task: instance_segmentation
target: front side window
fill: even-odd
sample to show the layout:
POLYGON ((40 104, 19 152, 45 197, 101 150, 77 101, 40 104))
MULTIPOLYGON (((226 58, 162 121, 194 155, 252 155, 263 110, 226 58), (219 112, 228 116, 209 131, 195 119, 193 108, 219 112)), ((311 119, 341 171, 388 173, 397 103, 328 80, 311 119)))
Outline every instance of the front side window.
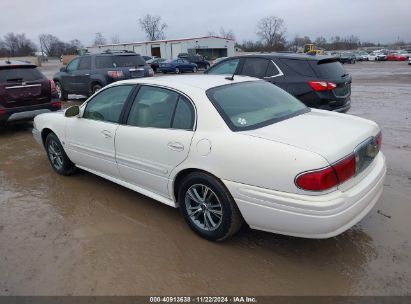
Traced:
POLYGON ((228 74, 232 75, 236 71, 239 61, 239 59, 232 59, 220 63, 213 67, 208 70, 208 74, 228 74))
POLYGON ((158 128, 163 128, 167 129, 171 128, 180 129, 192 129, 194 118, 194 111, 191 104, 187 99, 176 92, 167 89, 156 87, 146 86, 142 86, 139 91, 134 101, 127 120, 127 124, 132 126, 158 128))
POLYGON ((70 72, 74 71, 78 69, 79 59, 77 58, 73 60, 67 65, 67 71, 70 72))
POLYGON ((306 106, 294 97, 283 90, 272 84, 264 81, 252 81, 220 86, 208 90, 207 95, 232 131, 238 131, 254 129, 268 125, 310 111, 306 106))
POLYGON ((115 123, 119 123, 121 113, 124 105, 130 93, 134 86, 128 85, 120 85, 103 90, 100 92, 87 103, 85 110, 83 114, 83 118, 109 122, 115 123))

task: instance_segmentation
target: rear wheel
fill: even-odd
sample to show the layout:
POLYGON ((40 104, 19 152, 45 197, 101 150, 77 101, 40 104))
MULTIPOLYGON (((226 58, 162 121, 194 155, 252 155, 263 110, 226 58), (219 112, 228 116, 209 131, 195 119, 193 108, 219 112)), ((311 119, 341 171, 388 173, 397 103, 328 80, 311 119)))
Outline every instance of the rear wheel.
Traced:
POLYGON ((62 101, 66 101, 68 98, 68 94, 63 88, 60 82, 56 81, 55 84, 59 99, 62 101))
POLYGON ((100 89, 101 91, 102 86, 98 83, 96 83, 92 85, 91 89, 91 93, 93 94, 99 91, 100 89))
POLYGON ((188 175, 182 182, 179 188, 178 197, 181 212, 185 220, 194 232, 206 239, 214 241, 221 241, 235 234, 241 227, 243 223, 243 219, 235 202, 231 195, 221 181, 208 174, 200 172, 195 172, 188 175))
POLYGON ((55 171, 61 175, 70 175, 74 173, 76 169, 75 165, 72 163, 66 154, 58 138, 54 133, 50 133, 46 139, 45 145, 48 158, 51 165, 55 171))

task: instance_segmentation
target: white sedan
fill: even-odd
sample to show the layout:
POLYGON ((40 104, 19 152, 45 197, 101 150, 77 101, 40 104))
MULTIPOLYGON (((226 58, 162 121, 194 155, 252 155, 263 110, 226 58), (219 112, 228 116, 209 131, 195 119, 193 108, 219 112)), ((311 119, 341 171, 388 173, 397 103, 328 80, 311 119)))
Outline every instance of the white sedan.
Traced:
POLYGON ((33 135, 46 151, 51 165, 56 172, 63 175, 73 174, 76 168, 81 168, 173 207, 179 207, 187 223, 196 233, 209 240, 222 240, 234 234, 245 221, 251 228, 288 235, 311 238, 327 238, 340 234, 361 220, 373 207, 381 195, 386 171, 385 158, 380 151, 381 135, 378 125, 371 121, 349 115, 308 108, 292 96, 274 85, 258 79, 241 76, 229 77, 218 75, 198 75, 134 79, 113 83, 92 96, 81 106, 72 106, 64 112, 38 115, 34 121, 33 135))

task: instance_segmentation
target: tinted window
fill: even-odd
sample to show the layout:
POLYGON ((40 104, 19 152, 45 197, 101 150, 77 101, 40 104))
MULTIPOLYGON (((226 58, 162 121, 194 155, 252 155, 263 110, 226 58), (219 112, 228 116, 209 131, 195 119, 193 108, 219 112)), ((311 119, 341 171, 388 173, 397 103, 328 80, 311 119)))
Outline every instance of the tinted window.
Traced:
POLYGON ((73 60, 67 65, 67 71, 73 71, 77 70, 79 62, 79 59, 77 58, 73 60))
POLYGON ((312 77, 315 76, 314 72, 309 63, 307 60, 289 59, 281 59, 281 62, 288 66, 289 68, 300 75, 312 77))
POLYGON ((80 58, 80 60, 78 68, 79 70, 86 69, 88 70, 91 69, 91 58, 89 55, 88 57, 84 57, 80 58))
POLYGON ((87 105, 83 115, 84 118, 89 118, 89 119, 105 121, 109 122, 118 123, 119 121, 122 109, 133 87, 128 85, 122 85, 113 87, 103 90, 87 103, 87 105))
POLYGON ((309 111, 305 105, 283 90, 265 81, 251 81, 229 85, 225 85, 207 90, 207 95, 228 125, 233 130, 244 130, 257 128, 266 125, 309 111))
POLYGON ((111 56, 96 56, 95 61, 96 67, 97 69, 104 68, 113 68, 113 61, 111 56))
POLYGON ((193 128, 194 122, 194 110, 191 103, 184 97, 182 96, 181 95, 178 101, 173 120, 172 124, 172 128, 175 129, 179 129, 190 130, 193 128))
POLYGON ((317 64, 314 60, 313 65, 314 69, 316 70, 320 77, 327 79, 340 79, 342 75, 346 74, 346 72, 340 62, 336 61, 321 63, 321 61, 320 60, 317 64))
POLYGON ((214 66, 208 70, 208 74, 233 74, 235 71, 238 65, 239 61, 239 59, 231 59, 233 60, 228 60, 220 63, 214 66))
POLYGON ((179 96, 176 92, 162 88, 146 86, 142 86, 137 95, 131 108, 127 122, 128 125, 143 127, 164 128, 171 128, 173 115, 177 102, 179 96))
POLYGON ((269 61, 267 59, 255 58, 247 58, 245 60, 241 74, 244 75, 254 77, 261 78, 265 77, 268 66, 269 61))
POLYGON ((278 75, 280 72, 276 66, 270 61, 268 65, 267 71, 266 73, 266 77, 270 77, 278 75))
POLYGON ((146 63, 142 56, 138 55, 115 55, 117 56, 113 56, 114 67, 129 67, 144 66, 146 63))
POLYGON ((12 81, 29 81, 38 80, 44 78, 40 71, 35 68, 31 67, 27 67, 27 68, 22 67, 20 68, 14 68, 0 69, 0 80, 1 82, 12 81))

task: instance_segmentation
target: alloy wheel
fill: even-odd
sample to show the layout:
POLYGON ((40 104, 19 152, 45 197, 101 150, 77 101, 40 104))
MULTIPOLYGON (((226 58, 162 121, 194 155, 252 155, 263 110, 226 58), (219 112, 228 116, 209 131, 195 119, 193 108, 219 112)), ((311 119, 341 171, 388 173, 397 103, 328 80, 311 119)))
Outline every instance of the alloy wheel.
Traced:
POLYGON ((190 187, 186 192, 185 197, 185 207, 187 211, 189 217, 192 222, 199 228, 208 231, 212 231, 217 229, 221 224, 223 215, 221 202, 213 190, 211 190, 208 186, 201 184, 195 184, 190 187))
POLYGON ((52 164, 57 170, 61 170, 63 167, 63 157, 62 152, 57 144, 53 139, 48 146, 48 152, 50 160, 52 164))

